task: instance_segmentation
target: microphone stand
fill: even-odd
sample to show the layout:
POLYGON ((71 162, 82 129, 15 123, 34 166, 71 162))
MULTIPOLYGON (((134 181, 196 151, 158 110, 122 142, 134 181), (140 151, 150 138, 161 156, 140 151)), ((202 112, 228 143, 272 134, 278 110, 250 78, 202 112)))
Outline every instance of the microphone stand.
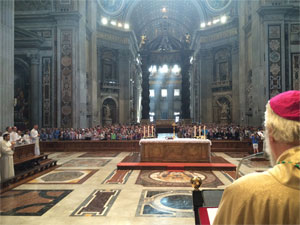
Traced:
POLYGON ((258 153, 257 153, 247 156, 243 158, 242 159, 239 163, 236 170, 236 179, 235 177, 236 181, 239 177, 239 173, 240 167, 244 160, 254 158, 258 156, 264 156, 265 154, 264 152, 260 152, 258 153))

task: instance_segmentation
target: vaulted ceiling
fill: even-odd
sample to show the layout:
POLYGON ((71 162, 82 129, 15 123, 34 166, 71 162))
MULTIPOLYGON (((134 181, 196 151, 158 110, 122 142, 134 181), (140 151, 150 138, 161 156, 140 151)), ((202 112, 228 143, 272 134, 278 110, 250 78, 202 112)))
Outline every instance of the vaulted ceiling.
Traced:
POLYGON ((167 32, 171 35, 180 40, 186 33, 192 34, 200 25, 201 20, 203 21, 204 17, 205 17, 200 5, 196 1, 192 0, 136 0, 131 6, 127 14, 127 18, 135 32, 135 33, 138 38, 142 35, 146 35, 148 40, 150 41, 161 35, 165 32, 167 32))
POLYGON ((129 23, 139 42, 142 35, 146 35, 148 41, 150 42, 163 34, 167 33, 179 40, 181 40, 187 32, 188 33, 193 36, 193 33, 200 28, 200 23, 205 23, 233 11, 232 11, 235 0, 97 0, 100 7, 100 14, 102 17, 106 17, 112 20, 122 21, 124 23, 129 23))

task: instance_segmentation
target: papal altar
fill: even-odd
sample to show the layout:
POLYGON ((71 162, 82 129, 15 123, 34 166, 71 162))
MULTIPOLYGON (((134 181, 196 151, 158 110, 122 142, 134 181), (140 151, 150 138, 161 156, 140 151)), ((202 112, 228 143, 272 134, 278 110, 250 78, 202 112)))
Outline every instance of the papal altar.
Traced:
POLYGON ((163 139, 159 139, 153 138, 155 139, 141 139, 139 143, 140 145, 141 158, 141 162, 207 162, 211 162, 211 141, 207 139, 190 139, 186 138, 170 139, 165 140, 163 139))

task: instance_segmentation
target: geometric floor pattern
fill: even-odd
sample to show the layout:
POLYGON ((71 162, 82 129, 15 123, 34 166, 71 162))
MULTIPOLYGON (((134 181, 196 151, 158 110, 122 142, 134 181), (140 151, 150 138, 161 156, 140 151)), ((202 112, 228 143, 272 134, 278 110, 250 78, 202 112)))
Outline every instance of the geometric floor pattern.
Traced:
POLYGON ((132 172, 132 170, 119 170, 115 169, 102 183, 103 184, 126 184, 127 181, 132 172))
MULTIPOLYGON (((1 225, 21 224, 28 225, 57 225, 64 224, 81 225, 108 224, 127 225, 170 224, 175 225, 194 224, 194 214, 193 216, 190 177, 199 176, 204 179, 202 189, 216 191, 207 198, 211 200, 221 198, 223 189, 234 181, 235 175, 234 171, 206 171, 160 170, 117 170, 117 164, 127 157, 135 157, 135 155, 128 152, 118 152, 108 151, 106 152, 54 152, 49 155, 49 159, 58 159, 60 167, 11 190, 0 195, 0 217, 1 225)), ((267 161, 247 161, 240 167, 240 176, 257 171, 264 171, 270 167, 267 161)), ((215 151, 214 156, 222 158, 237 166, 243 154, 227 154, 215 151)), ((217 199, 212 204, 216 204, 217 199)))
POLYGON ((73 159, 63 164, 62 163, 62 167, 86 167, 102 167, 106 165, 110 160, 111 159, 85 159, 79 158, 81 159, 73 159))
POLYGON ((32 184, 81 184, 98 171, 99 170, 85 169, 80 170, 76 169, 66 169, 64 170, 60 169, 56 169, 46 174, 32 180, 27 183, 32 184))
POLYGON ((0 215, 19 216, 41 216, 70 193, 73 191, 71 190, 12 190, 1 194, 0 199, 1 204, 0 205, 0 215))
POLYGON ((120 191, 121 190, 95 190, 89 197, 70 215, 73 216, 104 216, 106 215, 116 199, 120 191))

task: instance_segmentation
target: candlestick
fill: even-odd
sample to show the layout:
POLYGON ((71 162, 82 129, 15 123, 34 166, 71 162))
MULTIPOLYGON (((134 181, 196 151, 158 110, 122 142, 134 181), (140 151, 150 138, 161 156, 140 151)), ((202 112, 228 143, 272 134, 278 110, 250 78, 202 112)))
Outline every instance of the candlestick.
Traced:
POLYGON ((152 137, 154 137, 154 126, 152 124, 152 137))
POLYGON ((194 137, 196 137, 196 126, 194 126, 194 137))
POLYGON ((149 130, 150 132, 150 126, 148 124, 148 130, 147 128, 148 132, 148 138, 150 135, 149 130))
POLYGON ((201 136, 201 126, 199 126, 199 136, 201 136))
POLYGON ((144 127, 144 138, 145 136, 145 125, 144 127))
POLYGON ((204 136, 206 139, 206 126, 204 126, 204 136))

